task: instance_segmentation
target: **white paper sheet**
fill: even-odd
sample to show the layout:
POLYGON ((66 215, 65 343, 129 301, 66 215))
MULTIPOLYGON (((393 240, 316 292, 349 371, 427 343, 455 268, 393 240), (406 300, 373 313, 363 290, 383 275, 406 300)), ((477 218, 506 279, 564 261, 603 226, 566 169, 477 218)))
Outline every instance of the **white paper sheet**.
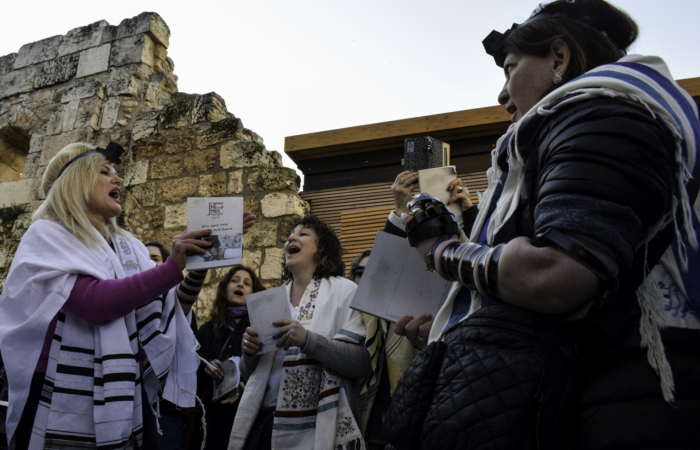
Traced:
POLYGON ((435 273, 427 272, 424 264, 416 250, 409 245, 407 239, 380 231, 377 236, 360 284, 351 303, 351 308, 394 322, 406 315, 418 316, 425 313, 430 313, 435 317, 447 293, 451 284, 435 273))
POLYGON ((457 179, 457 175, 455 166, 444 167, 422 170, 418 172, 420 189, 420 193, 426 193, 441 200, 451 210, 455 217, 460 228, 463 226, 463 220, 461 208, 457 203, 448 204, 451 194, 447 189, 450 182, 457 179))
POLYGON ((277 350, 276 345, 278 341, 273 338, 273 335, 280 330, 280 327, 274 326, 273 322, 285 319, 291 319, 290 309, 285 285, 275 288, 247 295, 246 299, 251 326, 258 334, 258 338, 264 343, 259 353, 261 354, 277 350))

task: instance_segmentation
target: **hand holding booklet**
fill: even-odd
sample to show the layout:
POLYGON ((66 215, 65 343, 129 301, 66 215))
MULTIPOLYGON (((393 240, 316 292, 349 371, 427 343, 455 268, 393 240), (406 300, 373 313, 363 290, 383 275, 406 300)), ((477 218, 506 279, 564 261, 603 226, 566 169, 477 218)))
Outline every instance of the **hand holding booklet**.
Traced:
POLYGON ((189 231, 212 229, 212 234, 202 239, 213 243, 204 254, 193 254, 188 256, 187 260, 186 269, 191 270, 212 269, 237 265, 242 263, 243 209, 243 199, 239 197, 220 197, 198 198, 190 197, 187 201, 187 225, 189 231))
POLYGON ((213 396, 213 401, 217 401, 227 395, 234 390, 238 388, 240 381, 240 373, 239 369, 240 361, 240 357, 234 356, 222 362, 220 368, 224 373, 224 378, 219 382, 213 380, 214 385, 213 396))
POLYGON ((446 190, 448 186, 453 180, 457 179, 457 175, 455 166, 447 166, 418 171, 420 190, 421 193, 425 193, 437 198, 443 202, 450 209, 458 223, 458 225, 461 229, 463 222, 462 212, 458 203, 448 204, 451 196, 451 192, 446 190))
POLYGON ((277 350, 276 345, 278 341, 272 337, 281 328, 273 325, 273 322, 285 319, 291 319, 291 314, 285 285, 279 287, 247 295, 246 300, 251 326, 256 332, 263 345, 259 352, 261 354, 277 350))

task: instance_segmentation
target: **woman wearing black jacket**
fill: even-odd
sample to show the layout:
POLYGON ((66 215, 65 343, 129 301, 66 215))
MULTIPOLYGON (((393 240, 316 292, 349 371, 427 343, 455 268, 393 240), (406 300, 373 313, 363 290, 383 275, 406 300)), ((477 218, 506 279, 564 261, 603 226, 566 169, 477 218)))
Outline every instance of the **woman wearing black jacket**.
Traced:
POLYGON ((213 380, 221 380, 224 374, 219 367, 226 359, 242 355, 241 346, 243 333, 250 324, 246 304, 246 296, 265 289, 252 268, 240 265, 232 267, 220 282, 208 322, 200 327, 196 336, 201 346, 198 352, 200 356, 210 362, 217 370, 212 370, 209 366, 202 364, 198 372, 198 395, 204 404, 207 426, 206 449, 214 449, 227 448, 231 430, 236 413, 241 392, 235 390, 225 398, 214 402, 212 398, 213 392, 213 380))

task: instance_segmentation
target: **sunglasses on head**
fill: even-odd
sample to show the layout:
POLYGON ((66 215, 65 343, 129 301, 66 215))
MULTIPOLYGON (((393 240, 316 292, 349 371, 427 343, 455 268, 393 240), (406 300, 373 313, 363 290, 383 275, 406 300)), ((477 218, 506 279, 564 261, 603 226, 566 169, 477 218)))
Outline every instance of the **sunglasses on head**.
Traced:
POLYGON ((353 277, 354 278, 361 278, 365 269, 365 267, 363 266, 356 266, 351 268, 351 274, 353 277))

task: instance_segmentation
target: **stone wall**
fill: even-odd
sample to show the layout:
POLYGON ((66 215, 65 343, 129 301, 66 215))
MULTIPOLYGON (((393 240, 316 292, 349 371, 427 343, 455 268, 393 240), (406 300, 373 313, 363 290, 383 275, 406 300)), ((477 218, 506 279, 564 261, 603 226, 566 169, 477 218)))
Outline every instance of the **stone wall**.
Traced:
MULTIPOLYGON (((280 153, 266 150, 261 137, 243 126, 242 121, 226 110, 225 101, 215 93, 196 95, 178 93, 173 61, 167 55, 170 32, 166 23, 156 13, 143 13, 114 27, 102 21, 24 46, 16 53, 0 57, 0 239, 0 284, 4 281, 19 240, 31 222, 31 215, 45 198, 39 188, 46 165, 59 150, 69 143, 86 142, 104 146, 112 140, 121 144, 128 152, 117 172, 124 178, 122 225, 143 240, 157 240, 169 247, 172 237, 184 230, 186 223, 186 198, 192 196, 243 196, 246 208, 258 216, 257 224, 244 238, 243 263, 254 268, 268 286, 278 285, 283 255, 282 247, 293 222, 308 211, 308 205, 298 196, 299 178, 294 170, 282 167, 280 153)), ((199 319, 205 319, 217 284, 225 269, 210 272, 197 307, 199 319)))

